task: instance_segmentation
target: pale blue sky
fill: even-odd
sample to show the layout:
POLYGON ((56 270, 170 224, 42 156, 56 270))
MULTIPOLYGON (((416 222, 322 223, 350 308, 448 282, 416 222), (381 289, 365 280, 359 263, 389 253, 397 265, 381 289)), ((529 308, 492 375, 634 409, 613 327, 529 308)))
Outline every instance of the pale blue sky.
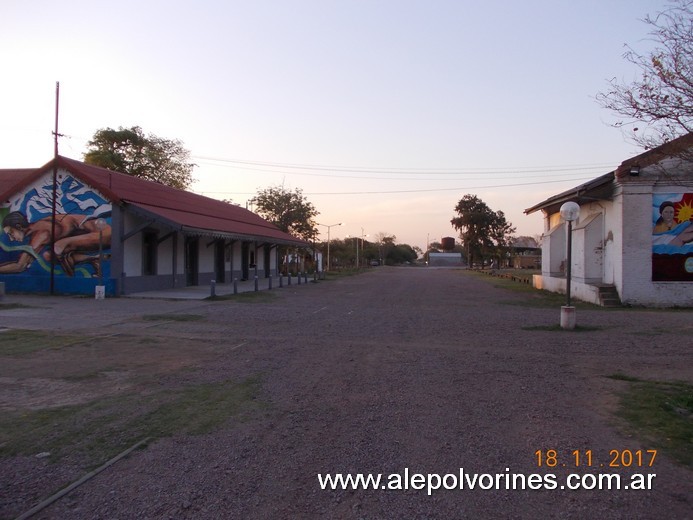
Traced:
POLYGON ((60 82, 61 154, 81 160, 87 142, 98 128, 138 125, 160 137, 181 139, 196 163, 194 191, 217 198, 230 198, 242 205, 260 188, 283 183, 288 189, 301 188, 320 213, 319 223, 346 223, 332 230, 332 237, 386 232, 421 248, 430 240, 456 235, 449 223, 456 203, 466 193, 475 193, 494 210, 503 210, 521 235, 542 233, 541 215, 523 216, 523 210, 551 195, 609 171, 639 151, 608 125, 614 117, 596 104, 593 97, 614 77, 631 80, 637 71, 622 58, 625 43, 646 51, 648 27, 639 20, 666 7, 666 0, 500 1, 397 1, 393 0, 237 1, 44 1, 5 0, 0 10, 0 168, 40 166, 51 159, 56 80, 60 82))

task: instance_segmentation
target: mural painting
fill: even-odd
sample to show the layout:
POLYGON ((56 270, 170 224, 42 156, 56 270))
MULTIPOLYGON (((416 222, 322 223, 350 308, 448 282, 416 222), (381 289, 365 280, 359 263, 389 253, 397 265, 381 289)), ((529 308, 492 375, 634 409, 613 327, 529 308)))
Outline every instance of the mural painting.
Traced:
POLYGON ((653 224, 652 277, 653 281, 693 281, 693 193, 653 194, 652 214, 653 224))
MULTIPOLYGON (((111 217, 112 206, 100 193, 68 174, 59 174, 56 183, 54 266, 54 276, 61 279, 62 290, 69 292, 86 292, 93 289, 94 283, 84 284, 85 280, 107 279, 110 271, 111 217)), ((21 277, 24 290, 35 290, 43 284, 33 284, 31 278, 50 278, 51 268, 51 236, 53 228, 52 209, 53 190, 52 175, 48 174, 13 198, 8 207, 0 208, 0 218, 3 232, 0 236, 0 275, 16 275, 0 277, 6 282, 15 281, 14 277, 21 277)), ((23 290, 13 282, 13 290, 23 290)))

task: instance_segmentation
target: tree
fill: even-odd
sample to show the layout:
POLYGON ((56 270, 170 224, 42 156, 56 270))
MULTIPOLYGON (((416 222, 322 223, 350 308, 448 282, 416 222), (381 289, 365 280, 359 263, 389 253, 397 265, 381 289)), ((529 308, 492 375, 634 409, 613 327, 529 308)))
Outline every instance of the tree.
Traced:
POLYGON ((84 162, 180 189, 188 189, 193 182, 192 171, 195 165, 189 161, 189 151, 184 148, 181 141, 164 139, 153 134, 145 135, 141 127, 136 126, 129 128, 121 127, 117 130, 106 128, 96 131, 92 140, 88 142, 89 149, 84 155, 84 162))
POLYGON ((502 211, 493 211, 480 199, 474 195, 466 194, 458 203, 455 208, 458 216, 451 219, 451 223, 456 230, 460 232, 460 236, 467 254, 469 265, 473 264, 474 260, 488 256, 500 256, 509 243, 510 238, 515 229, 506 219, 502 211))
POLYGON ((610 90, 597 94, 597 102, 603 107, 613 111, 620 119, 613 126, 624 130, 631 129, 630 138, 637 144, 645 149, 651 149, 693 131, 693 0, 672 0, 671 5, 653 18, 648 15, 643 21, 651 27, 650 36, 656 47, 648 54, 640 54, 628 45, 624 58, 639 69, 640 78, 628 84, 620 83, 615 78, 610 81, 610 90))
POLYGON ((386 257, 386 264, 391 265, 396 265, 415 262, 417 258, 417 253, 409 244, 396 244, 388 250, 386 257))
POLYGON ((251 201, 256 208, 255 212, 283 231, 307 241, 314 240, 318 233, 317 226, 315 219, 319 213, 312 204, 304 196, 301 189, 296 188, 293 192, 281 186, 273 186, 259 191, 251 201))

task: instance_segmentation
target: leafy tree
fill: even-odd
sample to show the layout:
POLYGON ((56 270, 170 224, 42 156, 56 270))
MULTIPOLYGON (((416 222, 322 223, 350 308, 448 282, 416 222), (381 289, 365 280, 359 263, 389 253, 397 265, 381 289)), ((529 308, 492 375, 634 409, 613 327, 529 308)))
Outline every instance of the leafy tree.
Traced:
POLYGON ((693 0, 672 0, 670 6, 653 17, 648 16, 643 20, 651 29, 649 34, 656 47, 649 54, 641 54, 629 46, 623 57, 639 69, 640 78, 628 84, 612 78, 608 91, 597 94, 597 102, 621 118, 613 126, 623 129, 632 129, 631 139, 644 149, 650 149, 693 131, 693 0))
POLYGON ((386 257, 386 264, 391 265, 396 265, 415 262, 417 258, 417 253, 409 244, 394 244, 388 251, 386 257))
POLYGON ((146 135, 139 126, 128 128, 121 127, 117 130, 106 128, 97 130, 92 140, 88 142, 89 149, 84 155, 84 162, 180 189, 188 189, 193 182, 192 171, 195 165, 189 161, 189 151, 184 148, 181 141, 165 139, 152 134, 146 135))
POLYGON ((453 227, 460 232, 460 237, 467 252, 468 261, 471 266, 476 259, 482 259, 487 256, 500 256, 509 243, 510 238, 515 229, 506 219, 502 211, 493 211, 480 199, 474 195, 466 194, 458 203, 455 208, 458 215, 451 220, 453 227))
POLYGON ((317 225, 315 219, 319 213, 303 194, 301 189, 296 188, 293 192, 281 186, 273 186, 259 191, 251 201, 255 208, 255 212, 284 231, 307 241, 314 240, 318 233, 317 225))

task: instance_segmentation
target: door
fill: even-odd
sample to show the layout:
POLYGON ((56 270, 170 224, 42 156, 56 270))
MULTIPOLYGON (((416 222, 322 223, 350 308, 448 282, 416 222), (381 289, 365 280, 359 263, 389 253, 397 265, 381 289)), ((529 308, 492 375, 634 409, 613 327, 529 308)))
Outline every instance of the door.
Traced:
POLYGON ((199 245, 199 240, 196 238, 186 237, 185 244, 185 259, 184 259, 186 279, 186 285, 189 286, 198 285, 199 245))
POLYGON ((242 280, 249 280, 249 242, 243 242, 241 249, 241 270, 242 280))
POLYGON ((214 249, 215 279, 217 283, 225 283, 225 244, 223 240, 217 240, 214 245, 214 249))
POLYGON ((270 263, 271 256, 271 252, 272 248, 267 244, 263 245, 264 256, 264 260, 263 264, 264 270, 264 277, 267 278, 271 275, 270 269, 271 261, 270 263))

